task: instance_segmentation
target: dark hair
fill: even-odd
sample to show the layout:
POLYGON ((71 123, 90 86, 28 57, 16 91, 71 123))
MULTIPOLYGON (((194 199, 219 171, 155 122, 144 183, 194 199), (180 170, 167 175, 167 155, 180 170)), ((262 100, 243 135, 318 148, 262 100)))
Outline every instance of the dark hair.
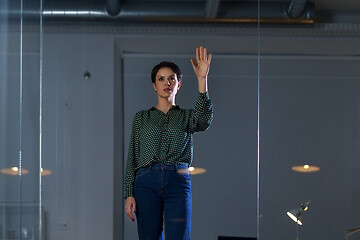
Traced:
POLYGON ((155 83, 156 77, 157 72, 162 68, 168 68, 172 69, 172 70, 176 75, 179 83, 180 82, 182 81, 182 74, 180 69, 175 63, 166 61, 163 61, 156 65, 152 70, 151 75, 151 79, 153 83, 155 83))

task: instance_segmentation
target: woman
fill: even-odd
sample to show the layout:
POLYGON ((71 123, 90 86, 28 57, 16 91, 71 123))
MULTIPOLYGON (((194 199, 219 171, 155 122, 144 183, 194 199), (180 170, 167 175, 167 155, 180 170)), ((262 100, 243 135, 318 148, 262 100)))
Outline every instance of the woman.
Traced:
POLYGON ((161 240, 164 224, 166 240, 189 240, 191 225, 191 183, 188 168, 192 161, 193 137, 194 132, 207 130, 213 118, 212 104, 209 98, 207 80, 211 59, 211 54, 207 55, 207 49, 202 47, 196 48, 196 61, 190 59, 198 81, 199 95, 194 109, 182 109, 174 103, 177 92, 181 88, 182 78, 181 70, 176 64, 169 62, 161 62, 153 68, 151 75, 153 86, 158 98, 158 104, 151 109, 138 112, 134 118, 127 162, 125 181, 125 195, 126 201, 125 210, 129 218, 134 222, 135 219, 131 211, 136 212, 139 240, 161 240))

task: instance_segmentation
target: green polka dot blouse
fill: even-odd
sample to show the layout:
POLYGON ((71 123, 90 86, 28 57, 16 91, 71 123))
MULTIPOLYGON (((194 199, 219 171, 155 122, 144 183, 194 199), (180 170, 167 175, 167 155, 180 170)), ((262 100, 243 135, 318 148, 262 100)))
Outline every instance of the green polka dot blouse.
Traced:
POLYGON ((213 118, 213 108, 208 93, 205 93, 200 93, 194 109, 182 109, 178 106, 173 107, 165 114, 154 107, 150 109, 141 111, 136 114, 133 121, 131 137, 129 147, 125 178, 125 198, 133 195, 133 190, 135 175, 137 169, 157 163, 185 164, 190 165, 193 157, 193 133, 207 130, 211 123, 213 118))

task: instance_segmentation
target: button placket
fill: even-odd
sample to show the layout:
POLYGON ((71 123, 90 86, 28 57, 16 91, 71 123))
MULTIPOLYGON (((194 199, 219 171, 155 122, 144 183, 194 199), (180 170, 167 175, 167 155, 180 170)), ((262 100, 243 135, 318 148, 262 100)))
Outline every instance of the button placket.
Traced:
POLYGON ((164 148, 163 148, 166 159, 168 154, 169 148, 169 133, 168 129, 169 125, 169 113, 165 115, 164 124, 164 148))
POLYGON ((166 161, 168 150, 168 117, 167 115, 164 115, 163 124, 162 134, 161 151, 161 155, 164 163, 166 161))

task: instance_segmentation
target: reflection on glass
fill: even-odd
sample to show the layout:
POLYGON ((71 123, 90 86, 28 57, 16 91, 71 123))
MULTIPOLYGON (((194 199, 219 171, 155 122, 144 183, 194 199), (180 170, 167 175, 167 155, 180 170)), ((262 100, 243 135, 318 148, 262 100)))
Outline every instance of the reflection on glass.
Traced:
POLYGON ((189 171, 190 175, 198 175, 202 174, 206 172, 206 169, 198 167, 192 167, 194 166, 190 167, 189 166, 189 171))
POLYGON ((304 164, 306 165, 302 165, 294 166, 293 165, 292 170, 296 172, 309 173, 311 173, 320 171, 320 167, 312 165, 304 164))
MULTIPOLYGON (((358 2, 344 0, 332 3, 315 1, 314 8, 316 23, 310 27, 302 25, 270 25, 262 24, 258 30, 261 34, 260 45, 259 77, 260 81, 260 129, 259 200, 259 209, 264 215, 259 221, 259 239, 292 239, 292 226, 306 224, 302 231, 302 239, 343 239, 346 229, 355 229, 360 224, 359 191, 359 130, 360 103, 359 92, 360 58, 359 15, 353 15, 360 10, 358 2), (308 206, 293 209, 293 204, 300 199, 312 199, 311 211, 306 211, 308 206)), ((306 1, 289 0, 288 3, 301 5, 300 12, 312 2, 306 1)), ((271 10, 266 4, 260 3, 260 11, 264 13, 271 10)))
POLYGON ((39 127, 40 55, 39 51, 40 41, 40 0, 28 1, 21 0, 17 1, 3 0, 0 3, 0 31, 0 113, 0 239, 43 239, 42 233, 41 222, 43 215, 39 198, 40 189, 39 178, 40 174, 39 151, 39 127))
POLYGON ((10 175, 19 176, 28 174, 30 172, 26 169, 22 168, 21 169, 18 167, 12 167, 10 168, 5 168, 1 169, 1 173, 8 175, 10 175))
MULTIPOLYGON (((15 166, 15 167, 8 168, 4 168, 0 170, 1 173, 6 175, 10 175, 19 176, 29 174, 29 170, 24 168, 19 169, 21 168, 15 166)), ((52 171, 48 169, 41 168, 41 176, 47 176, 52 175, 52 171)))
POLYGON ((41 168, 41 176, 47 176, 52 175, 52 171, 48 169, 41 168))

